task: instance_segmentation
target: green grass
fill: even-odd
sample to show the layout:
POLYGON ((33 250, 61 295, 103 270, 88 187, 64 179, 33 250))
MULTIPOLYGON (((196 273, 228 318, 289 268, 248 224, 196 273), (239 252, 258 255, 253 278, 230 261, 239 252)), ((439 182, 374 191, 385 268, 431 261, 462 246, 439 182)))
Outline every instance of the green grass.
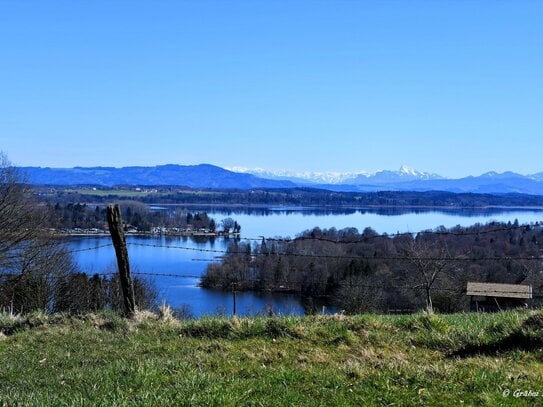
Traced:
POLYGON ((158 195, 158 194, 150 192, 135 191, 129 190, 120 190, 116 189, 106 190, 95 189, 97 190, 89 189, 66 189, 64 192, 78 193, 82 195, 103 196, 115 196, 128 198, 141 197, 152 195, 158 195))
POLYGON ((0 398, 0 405, 192 405, 228 406, 249 405, 276 406, 301 405, 305 406, 438 405, 543 405, 543 314, 526 311, 511 311, 494 314, 476 314, 388 316, 367 315, 350 317, 330 316, 225 319, 211 318, 194 321, 178 321, 146 314, 133 321, 127 321, 112 313, 76 317, 38 314, 21 317, 0 316, 0 398), (539 398, 513 397, 514 390, 540 391, 539 398), (502 396, 505 389, 513 393, 508 397, 502 396))
MULTIPOLYGON (((96 189, 96 190, 84 188, 78 189, 65 189, 64 192, 71 193, 77 193, 83 195, 102 196, 100 197, 109 196, 114 196, 128 198, 146 197, 148 196, 159 197, 169 195, 171 195, 171 192, 159 192, 141 191, 118 189, 96 189)), ((182 193, 184 195, 205 196, 214 195, 219 192, 213 191, 187 190, 183 190, 182 193)))

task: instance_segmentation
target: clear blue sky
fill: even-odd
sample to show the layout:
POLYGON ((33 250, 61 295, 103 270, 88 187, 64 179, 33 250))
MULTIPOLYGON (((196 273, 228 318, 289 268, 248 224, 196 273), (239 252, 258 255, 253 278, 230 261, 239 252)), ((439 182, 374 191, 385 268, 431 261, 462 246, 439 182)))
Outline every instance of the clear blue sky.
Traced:
POLYGON ((211 163, 219 165, 298 170, 362 170, 397 169, 403 162, 418 169, 453 177, 492 171, 543 172, 543 1, 168 1, 4 1, 0 3, 0 147, 16 164, 60 167, 105 165, 110 166, 211 163))

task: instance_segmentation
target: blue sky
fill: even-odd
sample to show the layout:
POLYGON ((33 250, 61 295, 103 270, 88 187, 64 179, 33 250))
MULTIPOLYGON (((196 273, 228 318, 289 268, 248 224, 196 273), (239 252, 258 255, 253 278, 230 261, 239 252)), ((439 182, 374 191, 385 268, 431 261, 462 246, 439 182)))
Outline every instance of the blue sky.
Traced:
POLYGON ((402 164, 452 177, 483 173, 490 170, 532 173, 543 171, 543 1, 78 1, 4 1, 0 1, 0 147, 16 164, 60 167, 105 165, 110 166, 210 163, 223 166, 261 167, 271 169, 339 171, 396 169, 402 164))

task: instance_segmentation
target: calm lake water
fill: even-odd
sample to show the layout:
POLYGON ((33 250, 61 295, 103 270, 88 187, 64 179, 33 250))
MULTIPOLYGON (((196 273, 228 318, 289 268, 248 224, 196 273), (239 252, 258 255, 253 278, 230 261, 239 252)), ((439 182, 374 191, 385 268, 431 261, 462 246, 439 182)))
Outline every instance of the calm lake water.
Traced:
MULTIPOLYGON (((435 228, 439 226, 452 227, 458 225, 465 226, 493 221, 507 222, 517 220, 522 224, 543 221, 543 209, 517 209, 513 208, 495 209, 459 210, 338 209, 298 208, 233 208, 199 207, 188 208, 193 212, 205 210, 218 222, 226 217, 233 217, 241 226, 241 238, 276 237, 294 237, 303 231, 314 227, 339 229, 352 226, 361 231, 368 226, 380 233, 413 232, 435 228)), ((203 250, 225 250, 228 242, 222 238, 199 241, 191 238, 175 237, 148 237, 128 236, 129 256, 133 272, 201 276, 210 261, 221 254, 203 250), (185 249, 139 246, 133 244, 147 244, 162 246, 177 246, 185 249)), ((159 293, 159 299, 174 307, 187 306, 196 317, 219 313, 232 314, 232 293, 203 289, 198 286, 199 278, 156 277, 148 277, 155 285, 159 293)), ((253 315, 271 308, 276 314, 304 314, 298 296, 283 294, 237 293, 237 312, 241 315, 253 315)), ((76 253, 75 258, 81 269, 88 273, 114 272, 116 265, 113 247, 105 247, 94 250, 76 253)), ((110 239, 106 237, 79 237, 70 239, 71 249, 81 249, 97 247, 109 243, 110 239)), ((172 207, 154 207, 153 210, 173 210, 172 207)))

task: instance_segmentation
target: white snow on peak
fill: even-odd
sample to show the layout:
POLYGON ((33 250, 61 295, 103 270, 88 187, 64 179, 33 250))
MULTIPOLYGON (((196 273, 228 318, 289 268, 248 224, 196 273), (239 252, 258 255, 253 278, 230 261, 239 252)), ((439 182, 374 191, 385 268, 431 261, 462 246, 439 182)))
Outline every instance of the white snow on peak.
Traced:
POLYGON ((414 176, 424 175, 422 174, 425 174, 413 168, 406 165, 402 165, 399 170, 399 173, 402 174, 414 176))
POLYGON ((261 168, 250 168, 235 166, 225 168, 228 170, 236 172, 253 174, 259 177, 275 179, 296 179, 310 183, 333 184, 340 184, 350 179, 354 179, 358 176, 363 176, 368 177, 374 174, 367 171, 339 172, 341 171, 301 171, 279 170, 272 171, 261 168))
MULTIPOLYGON (((249 168, 237 166, 225 168, 235 172, 252 174, 262 178, 301 181, 309 183, 328 184, 347 184, 351 181, 363 177, 369 179, 379 173, 367 171, 351 171, 347 172, 333 171, 308 171, 268 170, 261 168, 249 168)), ((431 179, 442 178, 437 175, 419 171, 406 165, 402 165, 398 171, 391 171, 402 178, 415 179, 431 179)))
POLYGON ((404 177, 415 178, 423 180, 436 179, 441 179, 444 177, 438 176, 440 175, 420 171, 413 168, 407 165, 402 165, 397 173, 401 176, 404 177))

